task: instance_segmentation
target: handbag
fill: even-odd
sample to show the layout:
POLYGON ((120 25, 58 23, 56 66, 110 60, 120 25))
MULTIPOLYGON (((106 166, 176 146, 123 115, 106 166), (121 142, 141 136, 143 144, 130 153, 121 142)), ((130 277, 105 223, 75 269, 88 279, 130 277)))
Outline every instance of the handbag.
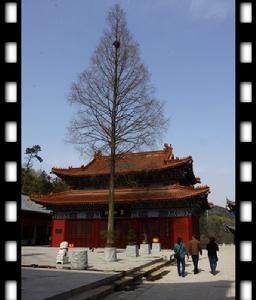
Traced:
POLYGON ((178 251, 174 254, 174 258, 177 259, 180 257, 179 251, 180 251, 181 246, 180 246, 178 251))

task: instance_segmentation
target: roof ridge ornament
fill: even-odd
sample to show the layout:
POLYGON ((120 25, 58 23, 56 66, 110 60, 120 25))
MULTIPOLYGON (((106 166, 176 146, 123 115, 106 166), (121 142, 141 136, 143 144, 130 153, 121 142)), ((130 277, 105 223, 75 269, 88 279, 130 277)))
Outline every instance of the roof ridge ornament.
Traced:
POLYGON ((173 149, 171 144, 165 143, 164 145, 164 149, 162 149, 166 152, 172 152, 173 149))
POLYGON ((168 158, 163 162, 166 163, 168 159, 169 160, 170 160, 174 159, 173 148, 172 149, 172 144, 169 144, 165 143, 164 146, 164 150, 163 148, 164 153, 167 153, 168 154, 168 158))
POLYGON ((102 156, 102 151, 100 150, 96 150, 94 153, 94 157, 95 159, 102 158, 103 154, 102 156))

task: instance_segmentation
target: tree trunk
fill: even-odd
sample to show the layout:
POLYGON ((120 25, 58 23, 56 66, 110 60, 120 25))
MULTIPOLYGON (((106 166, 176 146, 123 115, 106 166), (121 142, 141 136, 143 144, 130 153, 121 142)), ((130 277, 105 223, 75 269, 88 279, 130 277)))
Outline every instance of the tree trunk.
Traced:
POLYGON ((113 99, 111 127, 111 145, 110 168, 110 173, 109 196, 109 208, 108 219, 107 242, 107 246, 113 246, 114 244, 114 207, 115 191, 114 193, 115 185, 115 166, 116 144, 116 104, 117 100, 118 80, 117 72, 118 60, 118 49, 119 45, 116 43, 118 40, 117 31, 118 33, 118 22, 117 20, 116 27, 116 40, 113 44, 115 47, 115 63, 114 78, 113 95, 113 99))
POLYGON ((111 152, 110 171, 110 178, 109 193, 109 197, 108 210, 109 210, 108 215, 108 219, 107 238, 107 246, 113 246, 114 242, 114 191, 115 171, 115 151, 111 152))

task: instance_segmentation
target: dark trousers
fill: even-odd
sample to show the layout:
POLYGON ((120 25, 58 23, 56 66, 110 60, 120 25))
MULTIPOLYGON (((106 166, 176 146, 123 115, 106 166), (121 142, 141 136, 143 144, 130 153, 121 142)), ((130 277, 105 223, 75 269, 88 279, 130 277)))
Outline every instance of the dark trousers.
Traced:
POLYGON ((179 276, 185 276, 185 257, 183 258, 179 258, 181 257, 177 258, 177 269, 179 276), (182 270, 181 268, 182 266, 182 270))
POLYGON ((194 266, 194 274, 198 273, 198 267, 199 255, 192 255, 192 258, 194 266))
POLYGON ((214 254, 214 256, 208 256, 210 265, 211 271, 214 272, 216 271, 217 263, 217 258, 214 254))

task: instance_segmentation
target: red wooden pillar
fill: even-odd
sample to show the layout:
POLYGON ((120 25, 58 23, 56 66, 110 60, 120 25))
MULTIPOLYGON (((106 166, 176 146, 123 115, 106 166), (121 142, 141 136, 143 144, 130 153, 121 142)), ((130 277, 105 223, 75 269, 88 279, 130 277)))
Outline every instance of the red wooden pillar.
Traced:
POLYGON ((54 247, 59 247, 59 246, 62 241, 66 241, 68 237, 67 234, 67 232, 68 220, 52 220, 52 224, 51 241, 51 246, 54 247))
POLYGON ((100 219, 95 219, 94 222, 94 237, 93 246, 95 247, 99 247, 101 246, 100 231, 101 230, 100 227, 100 219))
POLYGON ((188 241, 192 239, 192 235, 194 234, 193 219, 192 215, 191 217, 189 217, 187 218, 188 224, 188 241))
POLYGON ((137 219, 131 219, 131 227, 134 231, 136 235, 136 242, 140 244, 141 243, 140 238, 140 233, 139 224, 139 220, 137 219))
POLYGON ((193 234, 196 234, 199 239, 200 237, 200 231, 199 218, 201 217, 195 216, 192 217, 193 227, 193 234))

